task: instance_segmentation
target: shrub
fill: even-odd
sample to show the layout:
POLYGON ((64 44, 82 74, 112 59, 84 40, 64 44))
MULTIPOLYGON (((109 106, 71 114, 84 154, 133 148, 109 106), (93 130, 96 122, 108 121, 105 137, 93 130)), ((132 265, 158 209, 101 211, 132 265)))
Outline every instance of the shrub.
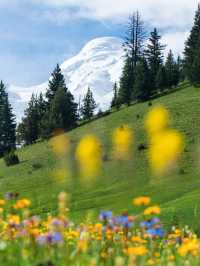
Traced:
POLYGON ((41 169, 42 168, 42 164, 38 163, 36 163, 32 164, 33 171, 34 169, 35 171, 41 169))
POLYGON ((7 152, 4 156, 4 159, 6 166, 9 166, 7 167, 12 166, 18 164, 19 164, 19 159, 17 155, 16 155, 14 151, 9 151, 11 152, 7 152))

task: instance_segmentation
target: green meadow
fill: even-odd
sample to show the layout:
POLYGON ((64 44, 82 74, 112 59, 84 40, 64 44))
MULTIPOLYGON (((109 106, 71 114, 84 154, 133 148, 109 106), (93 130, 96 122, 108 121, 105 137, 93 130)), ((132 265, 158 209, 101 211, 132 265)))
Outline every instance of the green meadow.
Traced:
POLYGON ((159 178, 152 175, 148 163, 146 154, 147 150, 139 149, 140 144, 148 145, 144 124, 145 116, 151 107, 148 102, 135 104, 128 107, 123 107, 118 111, 112 111, 109 115, 90 122, 75 129, 68 133, 71 141, 71 149, 68 158, 58 158, 53 154, 51 145, 49 141, 39 142, 35 145, 23 147, 17 152, 20 159, 20 164, 12 167, 6 167, 3 160, 0 161, 0 193, 3 195, 6 191, 10 191, 19 193, 21 197, 27 197, 31 199, 33 212, 37 214, 44 215, 48 213, 55 213, 57 206, 57 196, 61 190, 70 193, 70 204, 69 202, 70 213, 73 219, 81 220, 88 216, 96 216, 100 210, 112 210, 119 214, 122 210, 132 209, 132 199, 137 196, 147 195, 151 197, 156 203, 161 205, 163 219, 167 225, 176 224, 189 224, 197 230, 199 226, 200 210, 200 117, 200 88, 188 87, 185 83, 172 93, 158 98, 152 101, 152 105, 161 104, 169 110, 171 115, 171 126, 181 132, 185 138, 185 149, 180 161, 179 166, 173 174, 159 178), (78 173, 74 156, 75 147, 79 141, 85 134, 94 134, 98 136, 102 144, 104 153, 103 158, 104 163, 102 173, 94 180, 83 180, 78 173), (134 145, 132 153, 132 160, 121 162, 113 160, 111 154, 111 145, 112 133, 115 128, 124 124, 128 124, 134 130, 134 145), (55 178, 55 170, 64 165, 71 171, 71 175, 59 180, 55 178))

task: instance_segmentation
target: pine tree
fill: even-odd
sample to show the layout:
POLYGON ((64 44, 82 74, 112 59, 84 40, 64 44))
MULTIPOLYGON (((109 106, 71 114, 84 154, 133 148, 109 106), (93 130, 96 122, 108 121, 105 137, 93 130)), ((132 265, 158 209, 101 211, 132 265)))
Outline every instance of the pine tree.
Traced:
POLYGON ((134 77, 135 75, 132 70, 131 61, 129 57, 126 57, 125 63, 122 71, 122 75, 120 79, 120 84, 118 96, 119 98, 119 103, 121 104, 125 104, 130 105, 132 98, 134 81, 134 77))
POLYGON ((12 109, 8 99, 8 95, 6 92, 6 88, 2 81, 0 83, 0 122, 1 120, 0 127, 0 156, 1 156, 7 152, 11 151, 11 150, 16 148, 16 134, 15 129, 16 131, 16 126, 15 117, 12 111, 12 109))
POLYGON ((57 65, 53 72, 49 81, 48 90, 47 88, 46 96, 48 107, 50 104, 50 103, 53 99, 58 89, 67 87, 66 86, 65 84, 65 80, 60 68, 60 67, 57 63, 57 65))
POLYGON ((94 113, 95 110, 97 106, 93 97, 92 91, 91 91, 89 87, 88 90, 83 100, 83 104, 81 110, 81 114, 84 120, 89 120, 93 117, 94 113))
POLYGON ((157 91, 161 91, 162 92, 167 86, 166 72, 165 67, 164 65, 161 65, 156 76, 156 85, 157 91))
POLYGON ((168 54, 165 66, 166 74, 166 86, 170 88, 174 86, 177 86, 179 82, 179 75, 178 64, 175 62, 174 57, 174 56, 171 50, 170 50, 168 54))
POLYGON ((127 28, 128 28, 127 33, 125 38, 126 40, 124 44, 124 49, 126 53, 126 56, 120 82, 119 94, 120 104, 125 104, 130 105, 132 99, 136 99, 133 93, 133 89, 135 78, 135 70, 137 63, 141 57, 143 48, 144 42, 146 35, 144 28, 144 25, 140 15, 138 11, 137 11, 130 16, 127 28))
POLYGON ((111 108, 113 108, 113 107, 117 109, 121 108, 120 107, 119 99, 118 94, 118 89, 117 84, 115 81, 113 89, 114 93, 114 94, 111 104, 111 108))
POLYGON ((24 113, 25 115, 22 120, 21 124, 18 127, 18 139, 19 139, 25 143, 27 145, 34 143, 39 137, 39 130, 40 130, 38 125, 39 123, 40 118, 41 119, 39 115, 37 102, 37 98, 33 93, 28 104, 28 106, 24 113))
POLYGON ((144 43, 144 42, 146 35, 144 28, 144 24, 141 18, 141 16, 139 12, 137 10, 136 12, 132 14, 129 18, 129 20, 127 28, 128 28, 127 33, 125 38, 126 40, 124 44, 124 46, 127 56, 130 58, 132 70, 136 67, 137 63, 141 56, 144 43))
POLYGON ((74 99, 72 95, 68 90, 69 89, 65 88, 61 87, 62 88, 59 88, 55 95, 54 99, 53 99, 51 104, 49 118, 50 116, 50 128, 52 132, 58 129, 68 130, 73 128, 76 124, 78 118, 77 115, 77 105, 74 101, 74 99))
POLYGON ((147 45, 147 48, 145 52, 148 62, 150 70, 151 85, 152 94, 156 89, 156 77, 158 73, 159 69, 163 62, 163 56, 164 58, 163 51, 166 46, 161 44, 160 41, 161 37, 158 33, 157 29, 155 27, 152 33, 151 31, 151 37, 150 35, 149 41, 147 45))
POLYGON ((18 125, 17 132, 17 138, 21 145, 23 143, 27 145, 34 143, 41 137, 42 125, 42 120, 46 112, 46 103, 41 93, 39 96, 32 94, 31 98, 28 104, 28 106, 24 113, 24 116, 21 123, 18 125))
POLYGON ((137 100, 142 101, 149 99, 150 95, 150 88, 149 71, 147 62, 145 58, 141 58, 136 68, 136 77, 134 87, 135 91, 134 92, 135 95, 137 100))
POLYGON ((185 71, 187 76, 189 80, 192 84, 195 82, 194 72, 198 74, 198 69, 196 72, 195 67, 197 63, 200 58, 196 59, 197 56, 198 58, 198 54, 197 50, 199 49, 200 29, 200 4, 199 4, 195 15, 194 24, 190 33, 190 35, 186 43, 184 54, 185 56, 185 71), (193 62, 196 61, 195 63, 193 62))
MULTIPOLYGON (((191 67, 192 72, 191 73, 192 83, 194 86, 198 86, 199 88, 200 84, 200 45, 197 50, 196 48, 196 50, 195 55, 192 66, 191 67)), ((199 45, 200 43, 200 38, 199 40, 199 45)))

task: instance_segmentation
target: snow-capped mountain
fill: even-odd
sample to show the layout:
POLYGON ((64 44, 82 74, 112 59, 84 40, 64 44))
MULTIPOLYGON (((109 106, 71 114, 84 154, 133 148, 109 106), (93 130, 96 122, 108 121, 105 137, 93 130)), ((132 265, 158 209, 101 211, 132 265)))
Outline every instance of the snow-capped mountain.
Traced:
MULTIPOLYGON (((86 46, 74 57, 64 62, 61 66, 62 72, 65 78, 67 86, 75 98, 77 102, 81 100, 87 91, 88 87, 90 87, 92 91, 99 108, 106 110, 110 105, 111 100, 113 96, 113 86, 114 82, 118 82, 122 71, 124 55, 121 39, 114 37, 104 37, 95 39, 86 44, 86 46)), ((11 103, 13 106, 18 122, 21 118, 24 110, 33 92, 34 93, 45 93, 48 83, 48 81, 40 85, 27 88, 19 87, 11 85, 8 89, 11 103)))

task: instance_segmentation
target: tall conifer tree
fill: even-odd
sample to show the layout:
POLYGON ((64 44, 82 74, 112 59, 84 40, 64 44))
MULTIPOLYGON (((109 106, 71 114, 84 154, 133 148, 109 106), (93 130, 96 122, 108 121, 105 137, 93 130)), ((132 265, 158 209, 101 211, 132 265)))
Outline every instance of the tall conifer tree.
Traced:
POLYGON ((81 108, 81 114, 83 118, 84 119, 88 120, 89 118, 89 120, 93 117, 94 113, 95 110, 97 106, 93 97, 92 91, 91 91, 89 87, 88 90, 83 100, 83 104, 81 108))
POLYGON ((197 73, 198 76, 198 62, 200 59, 198 51, 199 47, 200 39, 200 4, 199 4, 195 15, 194 24, 191 31, 188 39, 186 42, 184 54, 185 56, 185 72, 189 80, 192 84, 196 82, 196 74, 193 73, 197 73), (197 71, 196 69, 197 66, 197 71))
POLYGON ((11 150, 16 148, 16 134, 15 129, 16 131, 16 126, 15 117, 12 111, 11 105, 10 105, 7 92, 6 93, 6 88, 3 82, 1 80, 0 85, 0 156, 1 156, 7 152, 11 151, 11 150))
POLYGON ((54 98, 57 91, 61 88, 65 88, 65 80, 60 68, 60 67, 57 63, 57 65, 53 72, 49 81, 48 89, 47 90, 46 94, 47 104, 50 105, 50 103, 53 99, 54 98))
POLYGON ((161 40, 161 36, 158 33, 157 29, 155 27, 154 29, 151 33, 151 35, 149 39, 145 53, 148 61, 149 67, 149 71, 151 82, 151 84, 149 84, 151 87, 152 93, 156 91, 156 79, 159 69, 163 62, 163 56, 164 58, 163 51, 165 49, 165 45, 162 45, 160 41, 161 40))

